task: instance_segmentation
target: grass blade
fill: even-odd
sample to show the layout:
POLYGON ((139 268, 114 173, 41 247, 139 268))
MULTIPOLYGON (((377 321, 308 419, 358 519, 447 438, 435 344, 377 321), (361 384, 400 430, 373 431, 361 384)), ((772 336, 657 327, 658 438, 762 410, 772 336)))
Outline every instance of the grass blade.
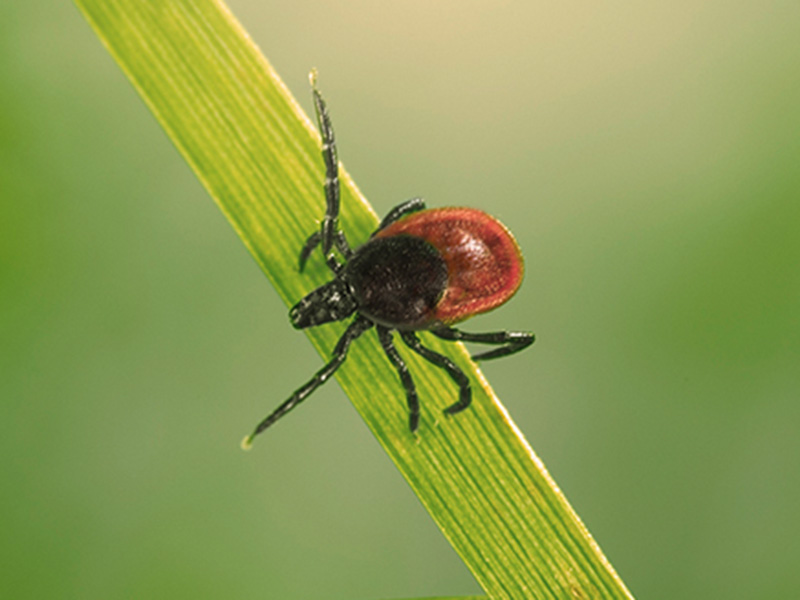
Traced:
MULTIPOLYGON (((267 62, 223 3, 207 0, 75 0, 82 11, 288 305, 330 277, 319 262, 302 277, 296 271, 297 251, 324 211, 323 173, 318 134, 267 62)), ((427 346, 452 358, 475 382, 474 406, 455 418, 443 418, 441 410, 454 401, 454 386, 445 373, 405 352, 424 404, 420 429, 416 438, 408 432, 404 396, 395 372, 382 353, 374 335, 368 334, 358 341, 337 378, 350 399, 490 598, 627 598, 631 596, 461 346, 425 337, 427 346)), ((352 243, 361 243, 378 221, 347 174, 343 172, 342 225, 352 243)), ((323 356, 327 356, 345 327, 339 324, 307 331, 310 339, 323 356)))

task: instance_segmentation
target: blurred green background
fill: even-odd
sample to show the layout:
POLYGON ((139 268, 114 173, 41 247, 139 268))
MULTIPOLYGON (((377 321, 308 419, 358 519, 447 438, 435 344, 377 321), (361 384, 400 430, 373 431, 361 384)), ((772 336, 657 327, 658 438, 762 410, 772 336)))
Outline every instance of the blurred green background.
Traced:
MULTIPOLYGON (((484 367, 484 372, 628 586, 638 598, 763 598, 796 596, 800 555, 800 404, 800 35, 800 5, 796 1, 541 3, 499 0, 322 3, 231 0, 230 6, 306 109, 310 109, 306 73, 315 65, 333 114, 343 161, 380 214, 412 195, 424 195, 431 206, 470 205, 491 211, 513 229, 527 258, 527 280, 511 304, 469 323, 468 330, 531 329, 538 337, 531 351, 484 367)), ((74 6, 64 2, 5 2, 0 8, 0 356, 3 598, 381 598, 480 593, 477 586, 333 382, 247 454, 238 449, 243 434, 322 365, 303 335, 293 331, 275 292, 74 6)))

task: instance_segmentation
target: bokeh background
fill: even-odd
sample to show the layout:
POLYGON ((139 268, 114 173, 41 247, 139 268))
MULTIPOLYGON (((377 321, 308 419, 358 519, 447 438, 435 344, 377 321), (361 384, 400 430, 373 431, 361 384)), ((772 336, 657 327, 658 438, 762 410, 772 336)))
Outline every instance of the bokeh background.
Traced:
MULTIPOLYGON (((316 65, 338 129, 341 157, 379 214, 412 195, 424 195, 432 206, 467 204, 487 209, 512 227, 527 257, 527 280, 513 303, 470 323, 470 330, 531 329, 538 335, 533 349, 483 369, 515 419, 634 594, 649 599, 794 597, 800 585, 800 434, 800 69, 800 5, 796 1, 532 2, 495 0, 321 3, 231 0, 229 5, 306 108, 310 109, 306 72, 316 65)), ((0 7, 0 446, 2 460, 0 594, 3 598, 384 598, 479 593, 477 586, 333 382, 244 455, 237 444, 254 423, 312 374, 322 361, 288 323, 285 309, 235 235, 73 5, 63 2, 4 2, 0 7)))

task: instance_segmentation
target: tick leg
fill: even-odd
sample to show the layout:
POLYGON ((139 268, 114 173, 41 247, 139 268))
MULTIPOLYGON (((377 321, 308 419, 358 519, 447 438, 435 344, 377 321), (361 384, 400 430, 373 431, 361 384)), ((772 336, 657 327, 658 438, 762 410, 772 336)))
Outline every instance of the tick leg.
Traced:
POLYGON ((416 431, 418 427, 420 414, 419 402, 414 383, 406 364, 394 346, 392 338, 391 330, 383 326, 377 325, 377 332, 380 342, 387 356, 397 371, 406 392, 407 401, 409 412, 409 426, 412 433, 416 431))
POLYGON ((334 246, 337 236, 337 224, 340 206, 340 190, 338 172, 338 157, 335 137, 326 103, 316 86, 316 71, 312 71, 310 75, 315 110, 322 140, 322 154, 326 169, 325 189, 326 203, 326 212, 321 225, 320 234, 323 253, 327 256, 334 246))
MULTIPOLYGON (((305 243, 300 253, 298 267, 301 273, 304 269, 307 261, 314 249, 319 245, 322 238, 321 231, 317 231, 311 235, 305 243)), ((344 232, 340 230, 336 232, 334 240, 335 245, 345 259, 349 259, 353 253, 346 239, 344 232)))
POLYGON ((433 334, 443 339, 451 341, 462 341, 501 345, 501 347, 471 356, 472 360, 486 360, 511 355, 533 344, 535 338, 534 334, 526 332, 512 332, 472 333, 464 332, 454 328, 444 328, 431 331, 433 334))
POLYGON ((312 379, 293 393, 291 397, 283 403, 267 417, 259 423, 252 434, 245 439, 243 446, 249 446, 255 437, 272 425, 287 413, 304 400, 321 385, 327 381, 346 359, 348 349, 351 343, 365 331, 372 327, 372 322, 362 317, 357 317, 350 325, 339 340, 333 352, 333 359, 316 373, 312 379))
POLYGON ((426 209, 424 199, 416 197, 406 201, 395 207, 386 215, 373 235, 387 226, 408 214, 426 209))
POLYGON ((467 408, 471 402, 471 389, 468 377, 459 367, 448 358, 421 345, 421 344, 415 333, 411 331, 401 331, 400 333, 403 340, 411 349, 433 364, 444 369, 453 380, 459 387, 460 392, 459 397, 459 401, 446 408, 444 412, 448 414, 454 414, 467 408))

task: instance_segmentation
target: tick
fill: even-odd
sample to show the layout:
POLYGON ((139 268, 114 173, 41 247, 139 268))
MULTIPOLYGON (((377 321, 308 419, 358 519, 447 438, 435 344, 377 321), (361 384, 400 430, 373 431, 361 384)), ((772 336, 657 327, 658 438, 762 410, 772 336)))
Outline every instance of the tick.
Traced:
POLYGON ((301 299, 289 312, 291 323, 297 330, 354 317, 334 348, 332 359, 305 384, 261 422, 242 444, 248 448, 256 436, 271 426, 327 381, 342 364, 353 341, 373 326, 387 358, 396 370, 406 394, 411 432, 419 427, 420 405, 414 382, 405 362, 395 348, 392 334, 396 331, 406 346, 447 373, 459 388, 459 400, 443 411, 451 415, 463 411, 471 404, 471 387, 467 375, 450 359, 425 347, 417 335, 417 331, 428 331, 441 339, 498 345, 494 349, 472 356, 472 360, 486 360, 513 354, 533 344, 534 335, 526 332, 467 333, 451 326, 460 321, 495 308, 509 300, 519 288, 523 273, 523 261, 519 247, 510 232, 496 219, 481 211, 469 208, 426 209, 422 198, 413 198, 392 209, 366 243, 353 250, 338 225, 340 202, 337 149, 333 130, 326 104, 316 85, 316 73, 312 72, 310 78, 316 115, 322 139, 322 155, 326 170, 324 189, 327 208, 319 229, 308 238, 300 253, 298 269, 302 272, 313 251, 319 246, 334 278, 301 299), (337 250, 345 262, 339 261, 333 250, 337 250))

